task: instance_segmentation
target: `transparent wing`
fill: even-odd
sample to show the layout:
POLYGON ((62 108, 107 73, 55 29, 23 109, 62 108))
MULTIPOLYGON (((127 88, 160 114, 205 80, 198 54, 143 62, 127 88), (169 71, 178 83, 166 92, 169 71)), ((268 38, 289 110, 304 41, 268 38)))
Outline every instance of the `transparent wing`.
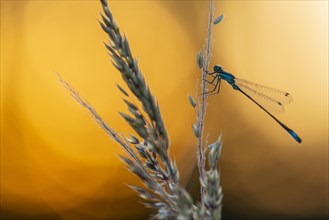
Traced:
POLYGON ((292 96, 288 93, 284 91, 256 84, 257 83, 250 82, 246 80, 236 78, 235 80, 235 84, 242 90, 246 93, 252 97, 261 105, 266 109, 272 112, 280 113, 284 113, 285 112, 284 105, 288 104, 292 102, 292 96))

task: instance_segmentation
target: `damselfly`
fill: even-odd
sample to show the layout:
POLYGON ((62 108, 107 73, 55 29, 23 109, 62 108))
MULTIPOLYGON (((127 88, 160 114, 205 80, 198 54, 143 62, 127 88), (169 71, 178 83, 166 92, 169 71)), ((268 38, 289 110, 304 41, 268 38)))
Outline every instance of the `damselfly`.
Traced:
POLYGON ((225 81, 233 87, 233 89, 237 90, 240 92, 256 104, 270 116, 284 129, 298 142, 301 143, 302 141, 300 137, 291 129, 284 124, 269 112, 270 111, 278 113, 284 113, 284 105, 288 104, 292 101, 292 97, 289 93, 276 89, 271 88, 253 83, 246 80, 240 79, 237 78, 230 73, 224 71, 221 66, 215 65, 213 68, 213 72, 208 72, 207 75, 213 77, 211 81, 205 79, 206 82, 213 85, 214 87, 212 90, 205 93, 210 95, 219 93, 221 80, 225 81))

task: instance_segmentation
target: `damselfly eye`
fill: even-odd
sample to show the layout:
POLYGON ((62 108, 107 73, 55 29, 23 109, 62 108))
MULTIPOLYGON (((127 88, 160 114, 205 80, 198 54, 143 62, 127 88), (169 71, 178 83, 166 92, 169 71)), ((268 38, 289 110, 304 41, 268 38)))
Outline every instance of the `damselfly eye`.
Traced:
POLYGON ((218 65, 216 65, 213 67, 213 71, 216 72, 221 72, 222 71, 222 67, 218 65))

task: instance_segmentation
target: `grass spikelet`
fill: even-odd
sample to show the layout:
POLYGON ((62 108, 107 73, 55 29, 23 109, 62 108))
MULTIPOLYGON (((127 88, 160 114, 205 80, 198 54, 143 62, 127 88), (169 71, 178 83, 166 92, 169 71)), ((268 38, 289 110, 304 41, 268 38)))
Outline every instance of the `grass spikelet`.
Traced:
POLYGON ((58 74, 60 82, 77 102, 88 111, 96 122, 106 133, 110 137, 123 148, 126 156, 118 156, 131 172, 138 176, 145 187, 127 185, 137 192, 144 201, 145 206, 156 210, 153 219, 189 219, 194 220, 221 219, 222 195, 217 164, 221 153, 222 143, 220 136, 217 141, 206 148, 203 139, 203 133, 207 96, 205 95, 206 87, 204 80, 208 70, 211 56, 212 34, 211 29, 213 24, 221 22, 222 17, 213 20, 213 0, 210 1, 210 9, 206 44, 203 51, 197 54, 197 64, 201 71, 201 97, 197 95, 195 101, 190 94, 188 98, 191 105, 196 110, 197 120, 192 128, 197 141, 197 163, 200 174, 201 194, 201 202, 194 202, 191 196, 179 182, 180 175, 175 160, 169 157, 169 138, 160 111, 160 107, 145 80, 137 59, 133 57, 127 37, 120 32, 119 26, 116 22, 109 7, 107 0, 100 0, 102 7, 100 26, 108 38, 108 42, 104 43, 106 49, 111 58, 111 62, 120 73, 124 82, 129 90, 125 90, 122 86, 117 84, 118 89, 124 96, 123 100, 128 110, 128 114, 124 112, 118 112, 121 116, 130 126, 136 134, 122 135, 109 126, 89 103, 67 82, 58 74), (206 170, 206 159, 210 168, 206 170))

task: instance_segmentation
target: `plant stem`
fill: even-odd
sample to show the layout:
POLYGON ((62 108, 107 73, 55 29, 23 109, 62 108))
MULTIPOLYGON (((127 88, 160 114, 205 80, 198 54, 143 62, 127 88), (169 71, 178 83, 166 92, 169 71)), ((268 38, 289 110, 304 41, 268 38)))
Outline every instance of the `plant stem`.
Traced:
MULTIPOLYGON (((198 167, 200 175, 200 179, 203 180, 205 179, 205 155, 203 149, 203 135, 204 123, 206 111, 207 101, 206 88, 206 84, 205 79, 207 75, 209 63, 210 63, 212 46, 212 24, 214 15, 214 11, 213 0, 210 0, 210 6, 208 24, 207 32, 207 36, 205 46, 203 53, 203 67, 201 71, 202 75, 201 90, 202 94, 201 95, 201 101, 202 102, 198 101, 197 122, 197 126, 199 133, 197 144, 198 149, 197 154, 198 163, 198 167)), ((203 197, 204 199, 205 189, 201 182, 201 201, 204 205, 203 197)))

